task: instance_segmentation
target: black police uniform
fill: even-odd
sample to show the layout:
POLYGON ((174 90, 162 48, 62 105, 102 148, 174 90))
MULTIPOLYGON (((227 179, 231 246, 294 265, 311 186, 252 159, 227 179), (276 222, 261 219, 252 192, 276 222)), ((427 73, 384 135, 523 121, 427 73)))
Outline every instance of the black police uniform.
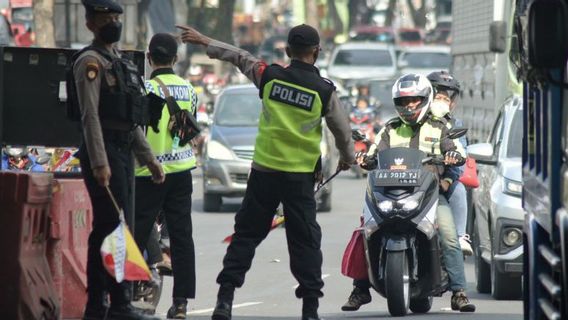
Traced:
MULTIPOLYGON (((124 211, 127 221, 132 221, 132 211, 133 151, 140 163, 148 163, 153 160, 152 153, 140 128, 135 127, 136 120, 136 85, 132 80, 139 76, 127 62, 118 63, 119 51, 108 52, 104 43, 95 42, 80 52, 73 65, 73 73, 76 92, 69 92, 70 103, 77 105, 80 110, 83 139, 79 151, 82 173, 91 200, 93 211, 93 228, 89 238, 87 269, 88 300, 84 319, 102 319, 105 314, 106 294, 109 293, 111 298, 110 317, 124 319, 153 319, 140 314, 130 306, 130 286, 128 282, 117 283, 103 267, 100 251, 103 240, 119 225, 119 216, 105 188, 98 184, 93 174, 93 169, 105 166, 110 167, 111 173, 109 187, 118 204, 124 211)), ((113 0, 82 0, 86 10, 92 13, 122 13, 122 8, 113 0)), ((138 86, 139 95, 142 86, 138 86)))
MULTIPOLYGON (((285 172, 266 167, 253 162, 245 196, 241 207, 235 217, 235 234, 223 261, 223 269, 216 279, 220 286, 217 304, 213 314, 213 319, 230 320, 234 288, 243 286, 246 271, 250 268, 256 248, 268 234, 274 214, 279 203, 283 203, 286 222, 286 230, 291 263, 291 270, 299 285, 296 291, 296 297, 304 299, 302 314, 304 319, 317 319, 318 298, 322 296, 323 282, 321 278, 322 255, 320 247, 321 241, 321 230, 316 220, 316 202, 314 196, 314 173, 285 172)), ((260 89, 261 96, 266 83, 276 79, 295 84, 317 92, 322 100, 322 114, 335 137, 342 161, 349 163, 354 161, 353 148, 348 121, 331 83, 320 77, 318 69, 312 65, 298 60, 292 60, 291 65, 285 68, 276 65, 268 66, 247 52, 221 42, 212 40, 207 47, 207 53, 210 57, 232 62, 260 89)), ((297 45, 312 46, 319 44, 319 36, 314 28, 304 25, 292 29, 289 34, 288 43, 297 45)))

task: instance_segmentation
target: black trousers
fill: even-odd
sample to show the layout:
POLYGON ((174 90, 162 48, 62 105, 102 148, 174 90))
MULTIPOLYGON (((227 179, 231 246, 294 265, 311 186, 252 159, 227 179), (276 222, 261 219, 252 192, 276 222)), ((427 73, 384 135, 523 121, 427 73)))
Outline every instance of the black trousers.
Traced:
MULTIPOLYGON (((125 280, 119 285, 110 274, 104 269, 100 252, 100 248, 105 237, 111 233, 119 224, 119 216, 105 188, 98 185, 93 175, 86 146, 82 145, 79 150, 82 174, 91 200, 93 212, 93 227, 88 240, 87 275, 88 304, 95 308, 102 307, 105 294, 110 293, 112 305, 121 305, 129 303, 130 299, 129 291, 131 286, 125 280)), ((126 221, 132 221, 132 193, 131 180, 133 176, 132 155, 129 143, 117 143, 105 141, 105 147, 111 172, 110 189, 120 207, 124 210, 126 221)))
POLYGON ((163 210, 170 237, 170 245, 174 282, 173 297, 182 298, 195 298, 196 277, 195 272, 195 252, 192 234, 191 204, 192 184, 192 179, 191 170, 167 174, 163 184, 156 184, 152 182, 150 177, 136 177, 135 203, 136 213, 135 219, 136 223, 135 238, 138 245, 141 249, 145 248, 151 233, 152 229, 160 210, 163 210))
POLYGON ((244 282, 246 272, 250 269, 256 248, 267 235, 270 229, 273 218, 279 203, 283 203, 288 248, 290 256, 291 271, 299 284, 296 293, 297 298, 312 297, 323 297, 322 288, 324 284, 321 277, 322 255, 320 248, 321 242, 321 230, 316 220, 316 203, 314 197, 314 173, 299 173, 263 172, 252 169, 247 186, 246 194, 240 208, 235 217, 235 233, 225 255, 223 262, 223 268, 217 278, 218 284, 230 284, 235 287, 241 287, 244 282))

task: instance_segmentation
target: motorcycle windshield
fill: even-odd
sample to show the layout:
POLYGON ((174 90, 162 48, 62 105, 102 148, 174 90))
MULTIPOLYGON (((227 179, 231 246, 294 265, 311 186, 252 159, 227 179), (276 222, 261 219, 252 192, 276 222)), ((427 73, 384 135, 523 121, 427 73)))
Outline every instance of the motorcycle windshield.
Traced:
POLYGON ((422 175, 421 173, 423 168, 422 161, 426 156, 426 154, 418 149, 406 148, 391 148, 379 152, 378 157, 378 167, 375 171, 375 186, 420 186, 422 175))

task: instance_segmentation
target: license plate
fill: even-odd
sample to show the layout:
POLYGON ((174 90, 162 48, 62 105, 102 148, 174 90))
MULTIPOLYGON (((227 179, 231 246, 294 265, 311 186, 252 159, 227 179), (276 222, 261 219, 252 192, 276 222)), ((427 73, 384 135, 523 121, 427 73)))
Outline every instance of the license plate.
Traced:
POLYGON ((414 186, 419 185, 420 175, 420 170, 376 170, 376 179, 375 185, 380 186, 406 185, 410 186, 414 186))

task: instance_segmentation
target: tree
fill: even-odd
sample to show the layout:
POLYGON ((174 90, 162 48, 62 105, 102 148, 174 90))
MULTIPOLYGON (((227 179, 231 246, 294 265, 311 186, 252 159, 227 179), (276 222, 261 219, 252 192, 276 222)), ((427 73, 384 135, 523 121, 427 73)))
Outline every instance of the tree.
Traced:
POLYGON ((55 38, 53 18, 54 0, 33 0, 33 11, 36 39, 36 45, 39 47, 55 47, 55 38))
POLYGON ((214 32, 214 38, 224 42, 232 44, 234 43, 232 30, 234 9, 236 0, 224 0, 219 2, 219 6, 217 14, 217 20, 214 32))
POLYGON ((424 28, 426 25, 427 20, 426 15, 426 1, 422 0, 420 0, 420 5, 417 9, 414 5, 414 1, 410 0, 406 0, 411 13, 411 16, 414 22, 415 27, 420 28, 424 28))
POLYGON ((395 8, 396 6, 397 0, 389 0, 388 7, 386 13, 385 22, 385 26, 392 26, 392 23, 394 19, 395 8))

